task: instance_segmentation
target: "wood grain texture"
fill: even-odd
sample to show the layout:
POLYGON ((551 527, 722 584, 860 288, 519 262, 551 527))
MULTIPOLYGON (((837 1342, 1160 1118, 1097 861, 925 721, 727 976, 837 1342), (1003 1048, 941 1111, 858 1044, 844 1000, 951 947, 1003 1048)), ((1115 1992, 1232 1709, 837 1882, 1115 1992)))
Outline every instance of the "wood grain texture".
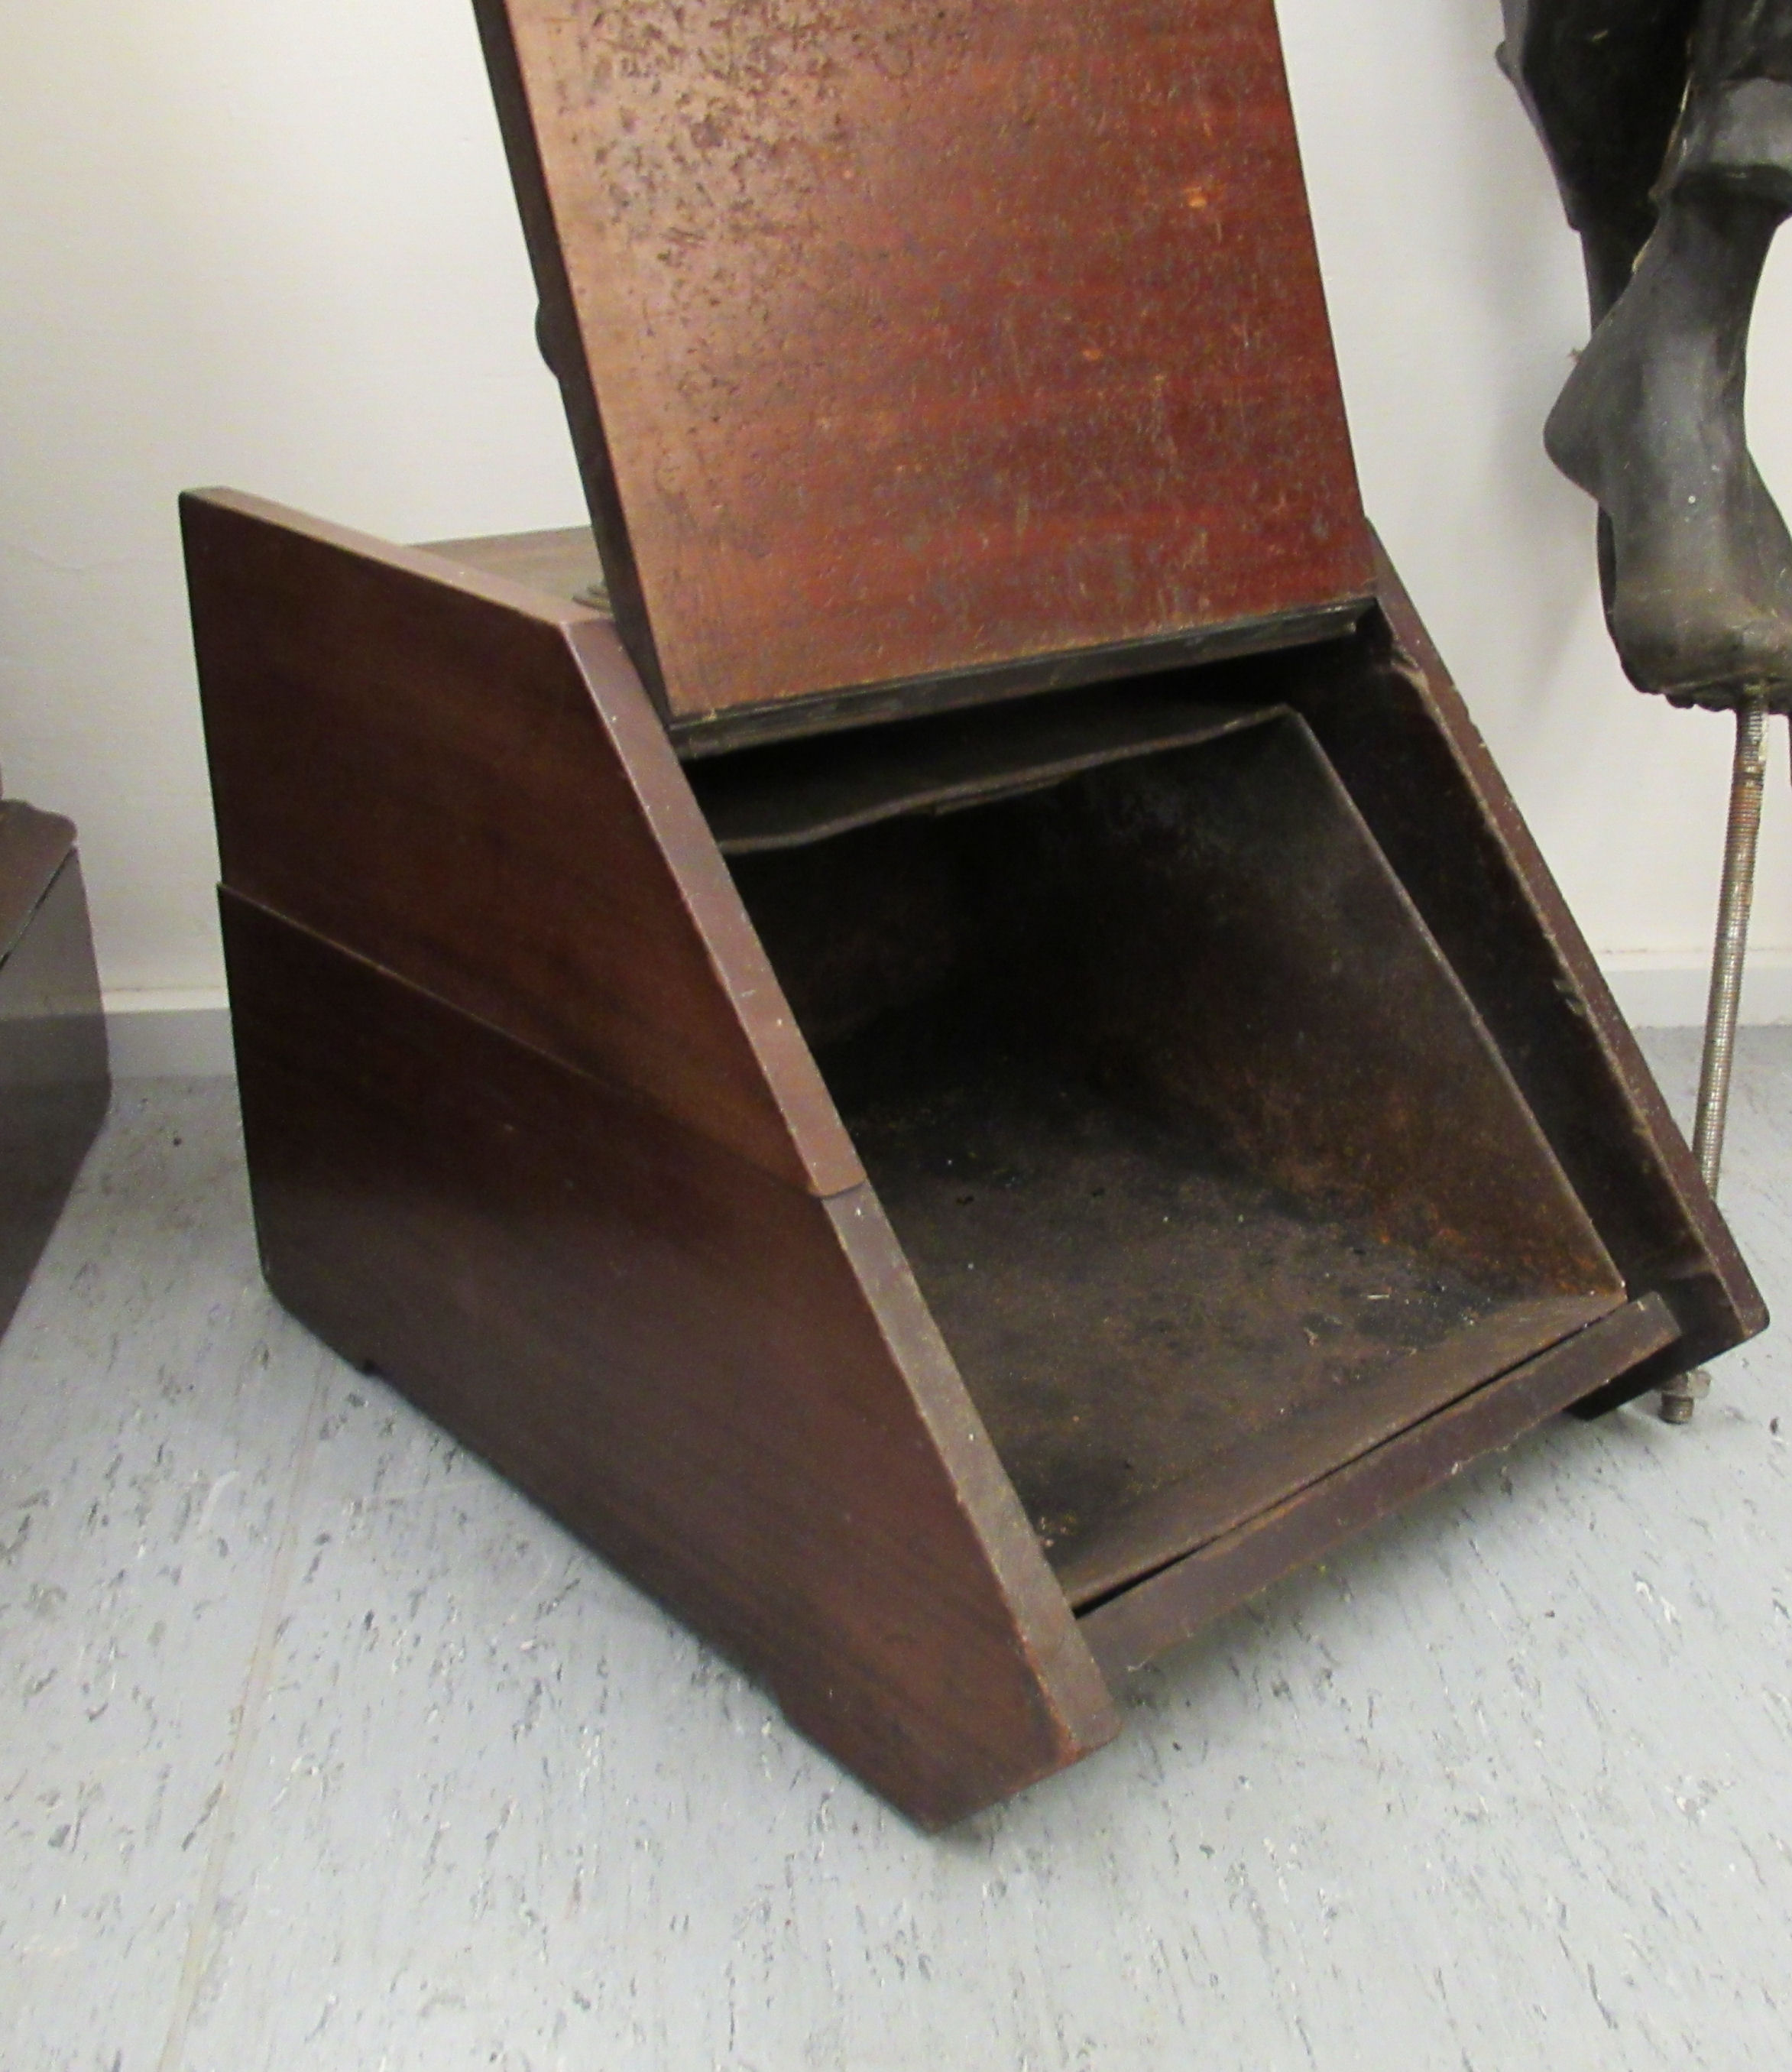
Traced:
POLYGON ((1055 681, 1064 656, 1107 653, 1111 675, 1197 631, 1289 621, 1368 594, 1370 566, 1270 0, 1079 6, 1073 0, 849 0, 845 6, 479 0, 479 14, 542 302, 544 339, 563 387, 622 633, 649 684, 675 719, 894 684, 928 686, 993 668, 1009 688, 1055 681))
POLYGON ((1665 1301, 1653 1293, 1589 1326, 1576 1335, 1442 1409, 1283 1503, 1083 1614, 1080 1626, 1104 1671, 1117 1683, 1298 1567, 1319 1559, 1350 1536, 1461 1471, 1473 1459, 1508 1445, 1616 1373, 1626 1372, 1675 1342, 1679 1327, 1665 1301))
POLYGON ((255 501, 220 493, 183 499, 190 590, 224 882, 529 1043, 653 1100, 769 1170, 826 1194, 863 1178, 684 780, 609 624, 587 609, 255 501))
POLYGON ((71 823, 18 801, 0 800, 0 1332, 13 1314, 107 1109, 110 1092, 105 1027, 84 887, 71 823))
POLYGON ((224 914, 245 1123, 260 1239, 270 1282, 286 1305, 351 1360, 379 1371, 773 1689, 793 1722, 923 1825, 943 1825, 1079 1757, 1118 1729, 1106 1693, 868 1188, 821 1202, 631 1098, 528 1049, 228 892, 224 914))

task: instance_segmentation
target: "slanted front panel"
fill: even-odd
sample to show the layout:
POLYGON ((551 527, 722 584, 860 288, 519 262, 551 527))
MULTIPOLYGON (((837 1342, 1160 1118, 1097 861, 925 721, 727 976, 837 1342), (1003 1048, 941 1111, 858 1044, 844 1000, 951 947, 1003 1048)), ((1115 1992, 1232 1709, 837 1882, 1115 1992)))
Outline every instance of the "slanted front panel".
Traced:
POLYGON ((745 0, 478 0, 547 318, 624 637, 673 719, 877 685, 1001 670, 1004 689, 1058 680, 1060 657, 1184 640, 1191 631, 1303 620, 1371 588, 1370 568, 1270 0, 845 0, 826 8, 745 0))

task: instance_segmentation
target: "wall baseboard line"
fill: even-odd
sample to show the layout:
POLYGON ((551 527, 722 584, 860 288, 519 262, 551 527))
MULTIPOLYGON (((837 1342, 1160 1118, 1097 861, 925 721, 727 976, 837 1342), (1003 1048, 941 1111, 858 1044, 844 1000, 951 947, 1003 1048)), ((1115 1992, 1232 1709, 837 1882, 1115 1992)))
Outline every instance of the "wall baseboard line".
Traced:
MULTIPOLYGON (((1634 1028, 1697 1028, 1704 1025, 1711 971, 1708 952, 1612 952, 1601 957, 1601 967, 1625 1016, 1634 1028)), ((1745 1026, 1771 1026, 1792 1022, 1792 950, 1763 948, 1749 952, 1745 970, 1739 1016, 1745 1026)))
POLYGON ((235 1067, 227 993, 220 988, 205 989, 109 990, 103 994, 113 1075, 116 1079, 234 1077, 235 1067))
MULTIPOLYGON (((235 1073, 227 995, 219 989, 110 990, 104 997, 115 1078, 225 1078, 235 1073)), ((1626 1018, 1637 1028, 1698 1027, 1704 1021, 1709 969, 1703 956, 1629 952, 1603 960, 1605 972, 1626 1018)), ((1792 951, 1762 950, 1749 956, 1743 990, 1741 1018, 1745 1026, 1792 1023, 1792 951)))

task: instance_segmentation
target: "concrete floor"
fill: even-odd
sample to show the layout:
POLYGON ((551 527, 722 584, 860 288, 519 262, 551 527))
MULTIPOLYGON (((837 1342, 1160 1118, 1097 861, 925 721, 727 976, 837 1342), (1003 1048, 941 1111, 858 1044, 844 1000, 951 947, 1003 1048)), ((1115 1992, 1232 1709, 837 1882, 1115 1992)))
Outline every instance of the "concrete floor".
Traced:
MULTIPOLYGON (((1071 2072, 1071 2068, 1731 2068, 1792 2062, 1792 1424, 1782 1334, 1729 1357, 1695 1425, 1676 1433, 1642 1411, 1549 1429, 1247 1609, 1149 1676, 1112 1749, 943 1840, 923 1840, 790 1733, 767 1700, 384 1389, 342 1366, 276 1309, 257 1280, 228 1085, 129 1083, 0 1356, 0 2062, 11 2072, 383 2072, 383 2068, 1071 2072)), ((1771 1301, 1792 1281, 1792 1030, 1745 1037, 1725 1196, 1771 1301)), ((1695 1039, 1679 1032, 1650 1044, 1679 1112, 1689 1104, 1695 1039)))

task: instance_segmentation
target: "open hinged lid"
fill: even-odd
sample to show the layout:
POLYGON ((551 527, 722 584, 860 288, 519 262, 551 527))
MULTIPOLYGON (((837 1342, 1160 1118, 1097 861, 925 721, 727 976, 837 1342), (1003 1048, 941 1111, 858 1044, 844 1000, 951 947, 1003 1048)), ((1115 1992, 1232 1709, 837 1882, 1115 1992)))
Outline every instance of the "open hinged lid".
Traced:
POLYGON ((1337 627, 1371 590, 1369 560, 1270 0, 477 0, 541 299, 544 344, 562 383, 619 630, 674 731, 690 745, 970 701, 1313 637, 1337 627))

